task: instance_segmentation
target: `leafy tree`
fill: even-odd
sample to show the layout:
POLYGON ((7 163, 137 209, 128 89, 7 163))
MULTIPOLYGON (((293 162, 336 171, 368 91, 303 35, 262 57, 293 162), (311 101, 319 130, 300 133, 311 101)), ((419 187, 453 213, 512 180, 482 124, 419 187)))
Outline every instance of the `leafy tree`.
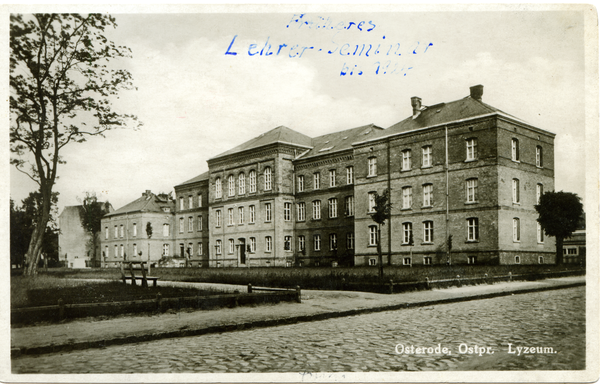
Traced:
POLYGON ((375 204, 373 213, 370 214, 372 220, 378 224, 377 235, 377 247, 379 263, 379 274, 380 278, 383 278, 383 264, 381 244, 381 226, 385 224, 386 219, 389 219, 392 205, 390 201, 390 192, 388 188, 380 195, 376 192, 374 192, 374 196, 375 204))
POLYGON ((82 226, 86 232, 91 236, 87 244, 89 253, 91 256, 91 261, 93 266, 97 266, 99 260, 97 260, 98 252, 98 235, 101 231, 101 220, 104 215, 109 212, 110 206, 108 202, 104 203, 98 201, 95 193, 86 192, 86 194, 82 202, 82 207, 80 211, 80 218, 82 226))
POLYGON ((561 192, 546 192, 540 197, 539 204, 534 206, 539 215, 537 220, 540 224, 546 235, 556 237, 556 264, 562 264, 563 248, 563 239, 570 237, 577 228, 583 213, 583 206, 580 199, 576 194, 567 192, 559 191, 561 192))
POLYGON ((133 122, 136 127, 140 125, 135 117, 113 111, 110 98, 124 89, 133 89, 131 74, 126 70, 109 68, 107 64, 113 59, 131 56, 128 48, 116 45, 103 35, 107 27, 116 27, 115 19, 111 15, 95 14, 37 14, 29 15, 11 14, 10 19, 10 124, 11 164, 38 184, 41 197, 41 204, 26 256, 28 266, 25 270, 25 275, 34 275, 40 255, 45 229, 50 218, 51 198, 59 164, 65 163, 59 152, 70 143, 82 143, 89 136, 102 136, 105 131, 133 122))

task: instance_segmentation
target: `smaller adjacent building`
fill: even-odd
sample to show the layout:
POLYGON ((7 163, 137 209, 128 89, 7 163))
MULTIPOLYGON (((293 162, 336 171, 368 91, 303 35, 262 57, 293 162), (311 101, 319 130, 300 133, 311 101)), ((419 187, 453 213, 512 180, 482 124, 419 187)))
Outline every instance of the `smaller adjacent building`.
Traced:
MULTIPOLYGON (((65 267, 72 268, 87 268, 100 266, 101 254, 101 247, 100 234, 97 234, 97 238, 95 250, 92 250, 93 244, 90 233, 85 230, 82 224, 81 218, 84 212, 82 204, 75 206, 66 206, 59 216, 59 261, 63 263, 65 267)), ((115 211, 110 203, 100 203, 103 205, 105 212, 109 213, 115 211)))

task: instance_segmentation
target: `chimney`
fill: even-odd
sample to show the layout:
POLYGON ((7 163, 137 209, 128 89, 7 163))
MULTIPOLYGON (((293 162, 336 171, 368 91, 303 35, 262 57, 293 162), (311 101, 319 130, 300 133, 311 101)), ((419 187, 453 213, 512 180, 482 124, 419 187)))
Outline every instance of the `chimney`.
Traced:
POLYGON ((413 119, 417 117, 420 113, 421 105, 421 98, 414 96, 416 97, 411 97, 411 103, 413 114, 413 119))
POLYGON ((142 196, 150 196, 151 194, 151 190, 146 190, 143 194, 142 192, 142 196))
POLYGON ((476 85, 470 87, 470 97, 474 99, 480 101, 482 100, 483 90, 483 85, 476 85))

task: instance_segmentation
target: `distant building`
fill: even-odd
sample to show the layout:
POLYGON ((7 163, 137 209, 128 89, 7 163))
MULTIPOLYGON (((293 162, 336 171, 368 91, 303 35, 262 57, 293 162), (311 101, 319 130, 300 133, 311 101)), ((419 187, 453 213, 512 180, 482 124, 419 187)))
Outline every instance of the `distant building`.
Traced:
POLYGON ((576 231, 572 235, 572 236, 563 240, 563 263, 571 263, 586 264, 586 225, 585 212, 580 219, 576 231))
MULTIPOLYGON (((72 268, 87 268, 99 265, 101 258, 101 248, 100 233, 98 235, 95 252, 90 249, 92 245, 91 236, 83 227, 81 221, 81 216, 83 212, 83 206, 79 205, 75 206, 66 206, 59 216, 59 261, 63 263, 65 267, 72 268)), ((110 203, 102 203, 106 212, 110 212, 115 211, 110 203)))
POLYGON ((135 255, 144 242, 150 244, 152 261, 161 255, 185 257, 196 265, 204 267, 367 265, 378 265, 377 242, 381 240, 384 263, 393 265, 468 264, 534 264, 555 262, 555 240, 546 237, 538 224, 534 206, 543 192, 554 190, 554 135, 482 102, 483 86, 470 87, 470 95, 457 101, 425 106, 419 97, 411 97, 412 115, 386 129, 367 125, 312 138, 286 127, 280 126, 208 160, 208 171, 175 187, 175 205, 148 192, 141 198, 109 215, 104 220, 103 246, 109 263, 123 260, 126 255, 135 255), (375 192, 382 193, 386 189, 391 190, 392 213, 378 240, 376 224, 371 220, 375 192), (145 237, 144 224, 151 216, 156 235, 150 243, 145 237))

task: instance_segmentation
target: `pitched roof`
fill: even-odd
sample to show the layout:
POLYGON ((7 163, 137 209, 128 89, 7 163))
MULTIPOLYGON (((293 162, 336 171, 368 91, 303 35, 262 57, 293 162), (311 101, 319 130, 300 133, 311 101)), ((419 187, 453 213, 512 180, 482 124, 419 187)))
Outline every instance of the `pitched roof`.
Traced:
POLYGON ((170 208, 172 212, 174 208, 174 202, 159 197, 153 193, 143 193, 141 197, 126 205, 120 208, 115 211, 110 213, 105 216, 110 216, 117 215, 125 213, 142 211, 147 212, 164 212, 163 209, 164 207, 170 208))
POLYGON ((352 148, 352 143, 368 139, 374 137, 379 132, 384 132, 383 128, 377 126, 372 124, 362 126, 332 133, 316 137, 312 139, 312 144, 313 148, 301 156, 301 158, 306 158, 343 150, 352 148))
POLYGON ((176 187, 185 186, 183 185, 191 184, 209 179, 209 172, 207 171, 193 178, 175 186, 176 187))
POLYGON ((517 120, 522 121, 522 120, 469 96, 462 99, 446 103, 440 103, 433 106, 422 106, 419 114, 415 119, 411 116, 391 126, 385 130, 385 135, 388 135, 451 122, 468 118, 495 113, 500 113, 511 117, 517 120))
POLYGON ((284 126, 279 126, 252 139, 212 158, 213 159, 240 152, 250 149, 259 147, 274 143, 286 143, 310 148, 312 139, 310 137, 298 132, 284 126))

